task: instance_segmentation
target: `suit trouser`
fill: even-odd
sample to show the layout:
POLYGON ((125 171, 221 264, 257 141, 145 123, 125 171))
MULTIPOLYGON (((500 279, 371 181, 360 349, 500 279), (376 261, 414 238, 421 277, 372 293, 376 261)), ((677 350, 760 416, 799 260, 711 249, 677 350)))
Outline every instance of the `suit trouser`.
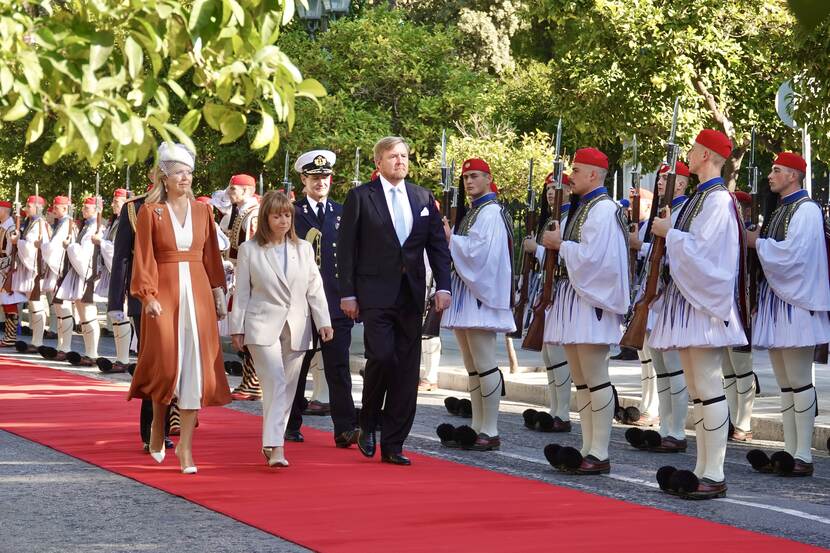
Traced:
MULTIPOLYGON (((334 335, 332 341, 319 343, 325 376, 329 389, 331 416, 333 423, 335 436, 355 428, 357 423, 354 402, 351 391, 352 385, 349 361, 349 353, 351 342, 351 331, 354 324, 350 319, 340 318, 332 320, 334 335)), ((307 352, 303 359, 296 391, 287 428, 290 432, 299 430, 302 424, 302 412, 305 406, 304 398, 308 371, 315 352, 312 350, 307 352)))
POLYGON ((262 390, 263 419, 262 440, 263 447, 280 447, 284 445, 284 436, 297 386, 300 370, 306 351, 295 351, 291 350, 290 331, 286 323, 277 342, 269 346, 255 345, 251 344, 247 346, 252 358, 262 390))
POLYGON ((394 307, 385 308, 361 308, 361 314, 364 324, 364 343, 367 360, 362 398, 361 427, 370 433, 375 431, 377 416, 385 402, 382 417, 381 451, 385 454, 400 453, 414 421, 417 400, 420 364, 423 305, 418 305, 414 299, 407 281, 404 276, 394 307))

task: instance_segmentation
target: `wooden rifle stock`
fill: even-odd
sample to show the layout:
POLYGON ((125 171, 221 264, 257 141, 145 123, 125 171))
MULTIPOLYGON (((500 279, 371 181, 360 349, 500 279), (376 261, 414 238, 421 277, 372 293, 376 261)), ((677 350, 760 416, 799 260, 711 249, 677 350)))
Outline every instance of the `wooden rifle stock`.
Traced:
MULTIPOLYGON (((520 273, 521 275, 521 285, 519 291, 519 297, 514 308, 514 319, 516 330, 512 333, 507 335, 512 338, 521 338, 523 334, 525 313, 526 307, 529 300, 529 282, 531 273, 535 263, 535 254, 524 252, 522 257, 520 273)), ((525 227, 527 230, 527 235, 531 236, 537 225, 537 217, 536 213, 532 211, 528 211, 525 218, 525 227)))
MULTIPOLYGON (((558 250, 546 249, 543 268, 544 280, 543 289, 538 302, 533 308, 533 315, 526 335, 522 343, 522 349, 533 351, 541 351, 544 343, 544 328, 547 308, 553 303, 553 295, 554 275, 558 266, 558 250)), ((559 223, 561 216, 561 208, 563 201, 563 188, 558 188, 555 192, 551 224, 544 230, 552 230, 554 222, 559 223)))
MULTIPOLYGON (((645 335, 647 331, 648 313, 651 304, 657 297, 657 291, 665 250, 665 237, 653 236, 648 264, 648 274, 644 291, 640 300, 635 303, 632 315, 619 345, 642 350, 645 340, 645 335)), ((676 173, 672 169, 667 176, 666 190, 661 203, 661 211, 670 206, 673 199, 676 179, 676 173)))

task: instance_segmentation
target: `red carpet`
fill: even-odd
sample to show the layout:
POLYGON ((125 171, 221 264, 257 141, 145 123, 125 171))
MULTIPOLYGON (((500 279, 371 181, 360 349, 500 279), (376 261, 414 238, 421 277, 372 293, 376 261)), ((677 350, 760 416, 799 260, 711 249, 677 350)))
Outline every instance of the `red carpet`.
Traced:
POLYGON ((126 387, 0 357, 0 428, 103 468, 183 498, 290 541, 321 551, 399 552, 410 551, 557 551, 602 552, 631 550, 664 551, 668 542, 672 552, 728 551, 750 553, 820 551, 803 544, 569 489, 413 454, 413 467, 396 467, 363 458, 357 451, 335 449, 329 434, 305 428, 306 444, 289 444, 287 455, 293 466, 282 470, 268 469, 259 451, 261 418, 222 408, 209 408, 200 413, 201 426, 196 432, 194 456, 200 470, 197 476, 181 476, 175 456, 170 453, 161 467, 141 451, 137 425, 139 402, 126 403, 126 387))

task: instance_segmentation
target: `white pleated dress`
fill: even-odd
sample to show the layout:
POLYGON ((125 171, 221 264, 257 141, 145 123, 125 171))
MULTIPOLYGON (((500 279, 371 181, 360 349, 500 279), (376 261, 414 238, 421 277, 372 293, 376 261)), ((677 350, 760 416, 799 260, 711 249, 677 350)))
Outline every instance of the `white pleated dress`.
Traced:
POLYGON ((655 313, 654 326, 649 337, 649 345, 652 349, 663 350, 690 348, 712 348, 747 345, 747 341, 740 319, 736 299, 736 287, 739 263, 739 232, 734 203, 721 178, 717 177, 698 186, 698 192, 688 200, 676 226, 681 227, 688 217, 693 217, 687 231, 671 228, 665 240, 671 280, 661 296, 652 306, 655 313))
MULTIPOLYGON (((178 262, 179 282, 178 343, 178 359, 176 390, 175 395, 178 399, 179 409, 201 409, 202 379, 198 328, 196 320, 195 305, 188 262, 178 262)), ((189 251, 193 240, 191 205, 189 201, 184 225, 180 225, 169 203, 167 205, 169 211, 178 250, 189 251)))
MULTIPOLYGON (((515 331, 515 322, 510 304, 512 273, 508 233, 502 213, 502 207, 497 203, 491 203, 481 208, 466 235, 452 235, 449 247, 452 258, 454 269, 451 279, 451 305, 442 318, 442 327, 450 329, 475 329, 509 333, 515 331)), ((478 200, 487 200, 489 194, 478 200)))
MULTIPOLYGON (((819 207, 812 201, 807 200, 796 207, 791 217, 783 240, 768 238, 758 238, 756 248, 765 279, 759 283, 757 312, 753 321, 753 348, 785 348, 808 347, 830 341, 830 285, 828 281, 828 268, 823 225, 823 217, 819 207)), ((808 197, 807 192, 802 190, 782 199, 782 209, 808 197)), ((777 220, 777 211, 771 218, 773 226, 777 220)))
MULTIPOLYGON (((578 241, 562 241, 559 252, 559 262, 564 263, 569 277, 560 279, 555 285, 553 303, 547 314, 544 336, 544 342, 548 344, 596 344, 613 345, 619 343, 623 332, 623 317, 629 306, 629 286, 627 256, 627 237, 618 218, 619 205, 606 196, 595 203, 585 218, 578 241)), ((571 216, 578 224, 581 207, 600 195, 606 194, 605 189, 601 187, 585 195, 580 206, 571 216)))

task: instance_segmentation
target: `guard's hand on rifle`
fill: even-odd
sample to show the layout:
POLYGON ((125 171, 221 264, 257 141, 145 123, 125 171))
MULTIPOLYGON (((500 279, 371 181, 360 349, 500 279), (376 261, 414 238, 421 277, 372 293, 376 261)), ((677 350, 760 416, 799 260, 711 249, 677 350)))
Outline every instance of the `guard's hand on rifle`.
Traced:
POLYGON ((443 217, 442 220, 443 223, 445 236, 448 243, 451 241, 452 231, 450 227, 448 219, 445 217, 443 217))
POLYGON ((538 245, 533 236, 528 236, 523 243, 523 249, 525 253, 531 254, 535 254, 537 249, 538 245))
POLYGON ((542 244, 546 249, 559 250, 561 243, 562 243, 561 232, 558 221, 554 221, 554 226, 553 230, 545 231, 542 236, 542 244))
POLYGON ((657 236, 665 238, 671 228, 671 213, 669 208, 667 207, 662 215, 658 214, 653 221, 652 226, 652 233, 657 236))
POLYGON ((65 239, 62 243, 63 248, 66 249, 71 242, 69 239, 65 239))
POLYGON ((8 234, 10 240, 12 244, 16 244, 17 243, 19 238, 19 234, 16 230, 12 229, 8 234))
POLYGON ((629 249, 639 251, 642 246, 642 242, 639 238, 639 234, 638 230, 634 230, 629 233, 629 249))
POLYGON ((102 241, 102 237, 101 233, 95 233, 91 238, 92 241, 95 246, 100 245, 101 241, 102 241))
POLYGON ((756 248, 757 241, 759 238, 760 233, 760 229, 756 229, 752 230, 747 230, 746 235, 747 247, 752 248, 756 248))
POLYGON ((358 318, 359 314, 359 307, 358 303, 356 299, 341 299, 340 306, 345 315, 354 320, 358 318))

